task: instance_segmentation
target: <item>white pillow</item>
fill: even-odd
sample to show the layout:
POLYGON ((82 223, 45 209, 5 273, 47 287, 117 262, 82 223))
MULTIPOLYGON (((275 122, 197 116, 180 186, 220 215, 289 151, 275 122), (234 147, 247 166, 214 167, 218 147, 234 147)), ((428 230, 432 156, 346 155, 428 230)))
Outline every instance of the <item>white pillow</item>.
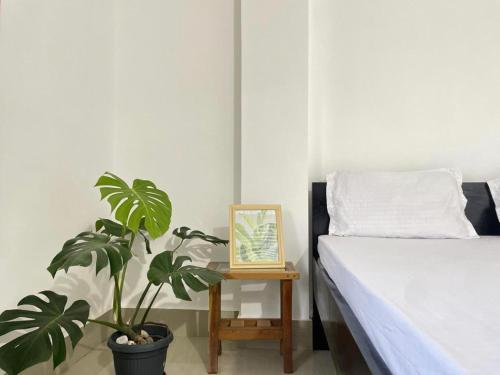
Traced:
POLYGON ((500 178, 487 182, 494 201, 495 202, 496 210, 497 215, 500 222, 500 178))
POLYGON ((462 190, 462 177, 460 172, 452 169, 438 169, 434 170, 409 172, 335 172, 327 176, 327 206, 330 217, 330 235, 411 238, 478 238, 475 229, 466 217, 464 212, 467 201, 462 190))

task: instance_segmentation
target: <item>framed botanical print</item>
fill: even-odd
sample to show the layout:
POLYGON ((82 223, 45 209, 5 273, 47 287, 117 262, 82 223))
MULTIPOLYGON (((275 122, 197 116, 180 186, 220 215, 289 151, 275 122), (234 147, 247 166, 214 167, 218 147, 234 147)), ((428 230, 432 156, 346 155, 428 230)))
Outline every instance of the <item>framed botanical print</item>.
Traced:
POLYGON ((230 205, 230 268, 285 268, 282 222, 281 205, 230 205))

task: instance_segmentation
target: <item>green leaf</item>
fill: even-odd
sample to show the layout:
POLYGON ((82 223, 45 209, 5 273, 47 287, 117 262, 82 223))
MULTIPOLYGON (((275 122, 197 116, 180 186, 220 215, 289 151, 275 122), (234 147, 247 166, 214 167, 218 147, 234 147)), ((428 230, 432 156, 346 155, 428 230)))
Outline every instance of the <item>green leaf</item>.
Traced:
POLYGON ((147 231, 145 227, 145 219, 143 218, 140 223, 138 233, 142 236, 144 241, 147 254, 152 254, 150 243, 150 241, 147 237, 147 231))
POLYGON ((188 294, 185 287, 186 286, 196 292, 202 291, 208 289, 208 285, 215 284, 223 280, 223 276, 219 273, 205 268, 192 265, 184 265, 185 262, 191 261, 191 257, 183 256, 174 257, 174 252, 170 251, 165 251, 153 257, 148 274, 149 281, 156 285, 166 283, 170 284, 177 298, 190 301, 191 299, 188 294))
POLYGON ((149 281, 156 285, 159 285, 163 283, 170 283, 170 279, 171 275, 174 271, 173 254, 175 253, 172 251, 165 251, 155 256, 150 264, 150 267, 147 274, 149 281))
POLYGON ((100 177, 96 184, 99 188, 101 193, 101 199, 106 199, 110 204, 116 219, 135 233, 140 229, 141 221, 144 220, 144 226, 153 239, 161 236, 167 231, 170 225, 172 209, 170 200, 168 196, 164 191, 157 189, 153 182, 146 180, 137 179, 133 181, 132 187, 129 187, 127 183, 116 175, 107 172, 100 177))
POLYGON ((208 286, 203 283, 200 281, 193 275, 189 273, 185 273, 183 276, 183 280, 189 288, 196 292, 198 292, 203 291, 208 289, 208 286))
POLYGON ((126 235, 131 233, 130 229, 125 227, 121 224, 108 219, 99 218, 95 223, 96 231, 111 235, 118 237, 122 237, 126 235))
POLYGON ((92 263, 92 254, 96 253, 96 275, 109 264, 110 266, 110 276, 114 276, 119 272, 132 256, 131 251, 128 246, 128 241, 122 238, 113 238, 106 234, 87 232, 83 232, 76 237, 67 241, 63 246, 63 249, 56 255, 47 269, 54 278, 57 271, 64 269, 67 273, 69 268, 75 266, 89 267, 92 263))
POLYGON ((172 283, 171 283, 175 296, 180 299, 188 301, 191 301, 191 299, 183 284, 182 277, 179 273, 174 273, 172 276, 172 283))
POLYGON ((273 223, 268 223, 262 225, 255 229, 254 234, 253 234, 255 238, 259 238, 259 240, 256 248, 252 249, 252 252, 258 261, 277 261, 278 254, 277 235, 277 226, 273 223))
POLYGON ((260 210, 260 211, 257 216, 257 221, 256 225, 259 226, 263 224, 264 224, 264 220, 267 214, 267 210, 260 210))
POLYGON ((239 249, 238 254, 239 257, 241 261, 246 262, 250 262, 251 260, 248 254, 249 252, 246 245, 244 244, 242 244, 239 249))
POLYGON ((6 310, 0 316, 0 337, 13 331, 31 329, 28 333, 23 334, 0 347, 0 368, 10 375, 15 375, 36 364, 47 361, 52 355, 54 369, 66 359, 66 349, 64 335, 62 330, 66 331, 70 338, 74 348, 83 335, 81 328, 74 322, 77 321, 85 325, 88 319, 90 306, 86 301, 78 300, 66 310, 67 297, 50 291, 42 291, 41 293, 49 300, 47 301, 35 295, 30 295, 24 298, 19 302, 18 306, 31 305, 37 309, 26 310, 22 309, 6 310))
POLYGON ((192 265, 188 265, 183 267, 178 271, 184 274, 190 274, 198 277, 210 285, 216 284, 224 279, 223 275, 215 271, 210 270, 205 268, 192 265))
POLYGON ((139 229, 139 233, 142 237, 144 241, 145 245, 146 251, 148 254, 152 254, 150 243, 150 241, 147 237, 145 233, 140 230, 139 229))
POLYGON ((257 226, 257 222, 254 216, 254 215, 247 214, 243 214, 241 215, 248 226, 248 227, 252 229, 256 227, 257 226))
POLYGON ((246 248, 251 249, 254 247, 253 240, 252 238, 247 232, 243 225, 238 223, 235 223, 235 228, 236 238, 243 246, 244 244, 246 248))
POLYGON ((220 244, 227 245, 229 241, 210 235, 208 235, 198 230, 192 230, 188 227, 183 227, 178 228, 174 229, 173 234, 174 235, 184 240, 188 239, 192 239, 196 238, 216 245, 220 244))
MULTIPOLYGON (((111 220, 101 218, 96 221, 95 226, 97 232, 103 233, 111 235, 118 237, 123 237, 133 232, 130 229, 125 227, 120 223, 115 222, 111 220)), ((146 230, 144 226, 144 220, 142 220, 140 225, 140 229, 138 232, 144 240, 146 251, 148 254, 152 254, 150 243, 145 232, 146 230)))

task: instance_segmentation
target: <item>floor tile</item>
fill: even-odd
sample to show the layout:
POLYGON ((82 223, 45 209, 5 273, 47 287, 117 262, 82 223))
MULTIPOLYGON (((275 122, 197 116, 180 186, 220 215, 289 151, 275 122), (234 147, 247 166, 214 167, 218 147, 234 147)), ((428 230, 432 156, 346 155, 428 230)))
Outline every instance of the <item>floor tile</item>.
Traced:
MULTIPOLYGON (((254 342, 250 343, 234 342, 223 342, 222 355, 219 359, 219 375, 257 375, 282 374, 282 359, 279 353, 278 343, 271 342, 254 342)), ((195 375, 205 375, 208 361, 207 344, 207 337, 177 337, 169 348, 166 367, 168 375, 186 374, 195 375)), ((334 375, 334 369, 330 355, 328 351, 322 351, 314 352, 309 349, 299 347, 294 353, 295 375, 334 375)), ((103 345, 94 350, 71 367, 64 375, 114 375, 111 352, 103 345)))

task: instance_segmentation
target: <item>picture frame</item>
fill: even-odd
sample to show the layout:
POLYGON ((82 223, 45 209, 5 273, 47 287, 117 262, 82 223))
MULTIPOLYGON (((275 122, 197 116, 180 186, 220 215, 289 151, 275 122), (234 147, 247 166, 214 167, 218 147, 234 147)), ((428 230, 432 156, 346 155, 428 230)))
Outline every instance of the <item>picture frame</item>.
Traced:
POLYGON ((239 204, 237 205, 231 205, 229 210, 230 236, 229 242, 230 254, 230 268, 256 268, 285 268, 285 260, 283 234, 281 205, 272 204, 239 204))

